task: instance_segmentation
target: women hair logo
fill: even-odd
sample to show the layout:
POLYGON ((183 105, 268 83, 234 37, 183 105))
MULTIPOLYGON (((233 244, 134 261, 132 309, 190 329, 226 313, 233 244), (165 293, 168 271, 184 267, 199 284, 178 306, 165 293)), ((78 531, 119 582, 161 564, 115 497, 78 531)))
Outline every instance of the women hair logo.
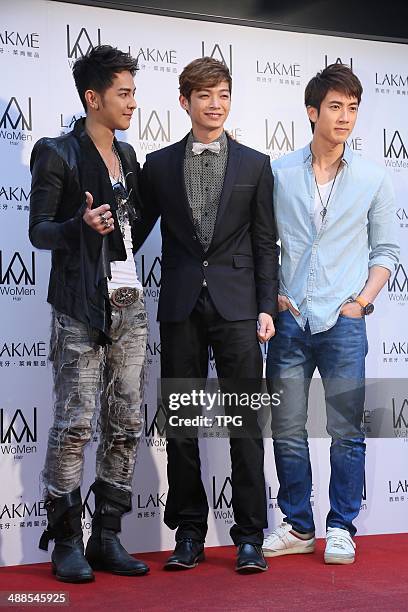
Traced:
POLYGON ((67 54, 69 59, 81 57, 85 56, 88 53, 96 46, 101 45, 101 31, 99 27, 96 31, 96 34, 93 40, 85 27, 82 27, 76 37, 72 35, 72 33, 69 24, 67 24, 67 54))

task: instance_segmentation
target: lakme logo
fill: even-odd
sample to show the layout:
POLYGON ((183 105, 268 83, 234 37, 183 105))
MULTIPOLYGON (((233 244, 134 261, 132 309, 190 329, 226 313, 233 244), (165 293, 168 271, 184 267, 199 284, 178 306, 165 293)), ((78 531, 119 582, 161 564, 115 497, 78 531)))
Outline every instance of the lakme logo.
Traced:
POLYGON ((83 114, 74 115, 70 115, 65 118, 63 114, 61 112, 60 117, 60 121, 61 135, 65 134, 67 130, 71 130, 77 120, 84 116, 83 114))
POLYGON ((407 341, 382 341, 383 357, 383 363, 408 363, 408 345, 407 341))
POLYGON ((0 345, 0 359, 9 358, 7 359, 18 358, 20 359, 25 357, 36 358, 47 358, 47 349, 45 341, 36 341, 31 343, 21 342, 5 342, 0 345))
POLYGON ((353 151, 357 153, 361 153, 363 149, 363 141, 361 137, 355 136, 357 137, 350 138, 347 142, 350 147, 353 151))
POLYGON ((4 31, 0 31, 0 44, 13 47, 20 47, 30 49, 39 49, 39 33, 26 33, 22 34, 17 31, 2 30, 4 31))
MULTIPOLYGON (((147 47, 145 48, 140 48, 136 55, 136 59, 140 62, 142 61, 157 64, 177 65, 177 54, 176 50, 169 49, 163 50, 152 48, 147 47)), ((130 54, 130 47, 129 52, 130 54)))
POLYGON ((408 437, 408 399, 404 398, 402 401, 395 398, 392 398, 393 427, 395 432, 395 437, 408 437))
POLYGON ((31 97, 28 97, 24 104, 15 97, 11 97, 7 105, 0 117, 0 139, 7 140, 14 145, 24 141, 32 141, 32 135, 24 132, 32 132, 32 114, 31 97))
POLYGON ((30 190, 19 186, 0 185, 0 201, 4 200, 7 202, 28 202, 30 195, 30 190))
POLYGON ((161 343, 159 342, 149 340, 146 347, 146 352, 147 360, 150 365, 154 362, 156 362, 159 360, 161 353, 161 343))
POLYGON ((401 88, 408 88, 408 74, 403 75, 394 73, 379 73, 375 72, 375 84, 381 86, 401 88))
POLYGON ((232 75, 233 61, 233 55, 232 44, 224 44, 216 43, 212 46, 205 43, 205 41, 202 41, 201 49, 202 53, 202 57, 209 57, 214 58, 220 61, 226 65, 232 75))
POLYGON ((46 517, 45 500, 39 500, 41 501, 29 502, 31 503, 24 502, 8 504, 4 504, 0 506, 0 521, 6 519, 10 520, 15 519, 46 517))
POLYGON ((332 64, 344 64, 349 66, 352 71, 353 71, 353 59, 352 57, 343 59, 339 57, 336 58, 330 57, 327 55, 325 55, 325 68, 332 64))
POLYGON ((402 342, 400 341, 388 343, 384 341, 383 344, 383 355, 403 355, 408 356, 408 351, 407 342, 405 341, 402 342))
POLYGON ((396 168, 408 168, 408 163, 403 160, 408 160, 408 152, 404 142, 398 130, 397 130, 390 134, 385 128, 383 131, 383 148, 385 161, 385 165, 396 168))
POLYGON ((216 476, 212 476, 212 491, 214 515, 215 519, 223 519, 228 525, 233 521, 234 517, 232 509, 232 482, 229 476, 226 477, 221 486, 217 486, 216 476))
POLYGON ((295 78, 300 78, 300 63, 286 64, 283 62, 269 61, 263 62, 257 59, 256 66, 257 74, 262 74, 270 76, 288 77, 295 78))
POLYGON ((272 487, 268 484, 267 495, 269 509, 277 508, 279 507, 277 501, 277 494, 273 495, 272 487))
POLYGON ((96 46, 101 44, 101 32, 99 28, 95 31, 92 32, 92 38, 91 36, 86 28, 82 27, 79 31, 71 29, 69 24, 67 24, 67 53, 68 59, 73 59, 75 60, 79 57, 83 57, 88 53, 96 46))
POLYGON ((26 417, 22 411, 18 408, 12 415, 3 409, 0 409, 0 449, 2 455, 11 455, 16 460, 22 459, 25 454, 31 454, 37 452, 36 444, 30 445, 31 442, 37 443, 37 408, 33 406, 31 418, 26 417))
POLYGON ((284 126, 280 120, 275 124, 271 124, 267 117, 265 120, 265 139, 266 149, 269 153, 271 157, 276 158, 280 157, 291 151, 294 151, 295 145, 295 140, 294 123, 292 120, 289 125, 284 126))
POLYGON ((156 110, 152 110, 150 114, 147 118, 140 107, 138 110, 138 136, 140 143, 140 148, 145 150, 160 149, 163 143, 170 143, 171 133, 170 111, 165 112, 164 116, 159 116, 159 114, 156 110))
MULTIPOLYGON (((395 481, 389 480, 388 483, 388 492, 391 494, 396 494, 403 495, 408 493, 408 480, 406 479, 400 479, 402 480, 395 481)), ((393 500, 398 501, 399 501, 398 498, 393 500)), ((405 498, 403 497, 400 499, 402 500, 405 498)))
POLYGON ((166 493, 154 492, 156 493, 144 494, 137 494, 137 503, 136 507, 139 509, 149 510, 156 509, 164 508, 166 501, 166 493))
POLYGON ((5 258, 4 253, 0 250, 0 295, 14 296, 19 301, 22 296, 35 295, 35 289, 28 287, 35 285, 35 252, 31 251, 31 260, 28 264, 19 252, 15 252, 10 258, 5 258))
POLYGON ((408 300, 408 277, 404 267, 401 263, 396 266, 395 274, 390 277, 388 281, 388 289, 389 297, 390 301, 400 302, 403 306, 408 300))

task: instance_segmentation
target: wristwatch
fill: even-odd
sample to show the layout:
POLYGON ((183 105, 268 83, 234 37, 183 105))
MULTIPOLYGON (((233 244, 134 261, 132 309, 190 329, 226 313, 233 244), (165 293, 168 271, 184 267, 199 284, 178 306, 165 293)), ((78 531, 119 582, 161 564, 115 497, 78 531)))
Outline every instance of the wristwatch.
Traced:
POLYGON ((369 302, 361 296, 356 296, 355 301, 361 306, 362 310, 362 316, 366 316, 372 314, 374 310, 374 306, 373 304, 369 302))

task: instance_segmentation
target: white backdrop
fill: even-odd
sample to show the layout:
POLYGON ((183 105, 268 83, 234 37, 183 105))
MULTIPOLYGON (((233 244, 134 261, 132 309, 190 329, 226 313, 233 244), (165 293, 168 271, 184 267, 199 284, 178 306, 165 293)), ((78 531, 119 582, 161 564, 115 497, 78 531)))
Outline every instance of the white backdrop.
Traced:
MULTIPOLYGON (((359 118, 350 143, 354 151, 388 167, 394 183, 398 205, 395 221, 399 225, 402 250, 400 265, 376 302, 376 312, 368 321, 370 351, 367 362, 369 378, 404 379, 408 366, 407 318, 408 284, 407 272, 408 198, 407 47, 403 45, 278 31, 123 12, 40 0, 3 0, 0 30, 0 64, 2 80, 0 95, 0 389, 0 464, 1 468, 0 511, 0 564, 9 565, 48 560, 48 556, 36 548, 45 520, 40 480, 52 412, 51 370, 48 364, 49 310, 46 299, 50 257, 48 252, 39 252, 30 245, 27 234, 30 183, 29 160, 33 143, 43 135, 56 136, 69 130, 82 111, 70 71, 74 60, 98 42, 114 45, 139 57, 140 69, 136 78, 138 106, 131 128, 119 137, 132 143, 142 164, 146 153, 180 140, 189 128, 189 120, 178 104, 178 74, 189 61, 204 54, 226 61, 233 74, 233 105, 227 128, 240 141, 275 158, 305 144, 311 136, 302 101, 306 82, 327 63, 342 61, 351 65, 365 87, 359 118)), ((168 549, 173 546, 173 535, 162 523, 167 487, 165 441, 158 436, 163 426, 163 415, 156 405, 156 382, 159 370, 160 343, 155 317, 160 285, 160 237, 157 227, 137 258, 138 270, 143 282, 150 321, 148 353, 149 379, 145 396, 146 426, 134 477, 134 511, 125 520, 122 539, 132 552, 168 549)), ((357 524, 360 535, 408 530, 408 394, 403 383, 396 391, 390 380, 368 394, 365 427, 370 434, 378 417, 389 439, 368 439, 365 498, 357 524)), ((228 448, 225 440, 202 440, 203 475, 210 505, 209 545, 230 543, 228 532, 232 519, 228 448)), ((329 439, 310 440, 314 477, 313 500, 318 536, 323 535, 325 515, 328 509, 329 439)), ((270 528, 280 522, 280 513, 276 506, 277 484, 270 438, 265 440, 267 489, 270 528)), ((94 476, 95 439, 87 451, 83 488, 84 496, 94 476)), ((93 502, 91 497, 83 519, 87 537, 93 502)))

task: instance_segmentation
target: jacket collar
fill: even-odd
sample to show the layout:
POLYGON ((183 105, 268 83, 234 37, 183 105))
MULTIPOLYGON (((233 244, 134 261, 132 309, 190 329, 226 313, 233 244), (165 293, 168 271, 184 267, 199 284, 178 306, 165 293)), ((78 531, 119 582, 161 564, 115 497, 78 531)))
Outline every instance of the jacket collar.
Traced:
MULTIPOLYGON (((311 167, 312 165, 312 161, 311 142, 305 146, 302 150, 303 159, 303 163, 311 167)), ((343 156, 342 160, 347 166, 351 165, 354 155, 351 149, 347 143, 345 143, 343 156)))

